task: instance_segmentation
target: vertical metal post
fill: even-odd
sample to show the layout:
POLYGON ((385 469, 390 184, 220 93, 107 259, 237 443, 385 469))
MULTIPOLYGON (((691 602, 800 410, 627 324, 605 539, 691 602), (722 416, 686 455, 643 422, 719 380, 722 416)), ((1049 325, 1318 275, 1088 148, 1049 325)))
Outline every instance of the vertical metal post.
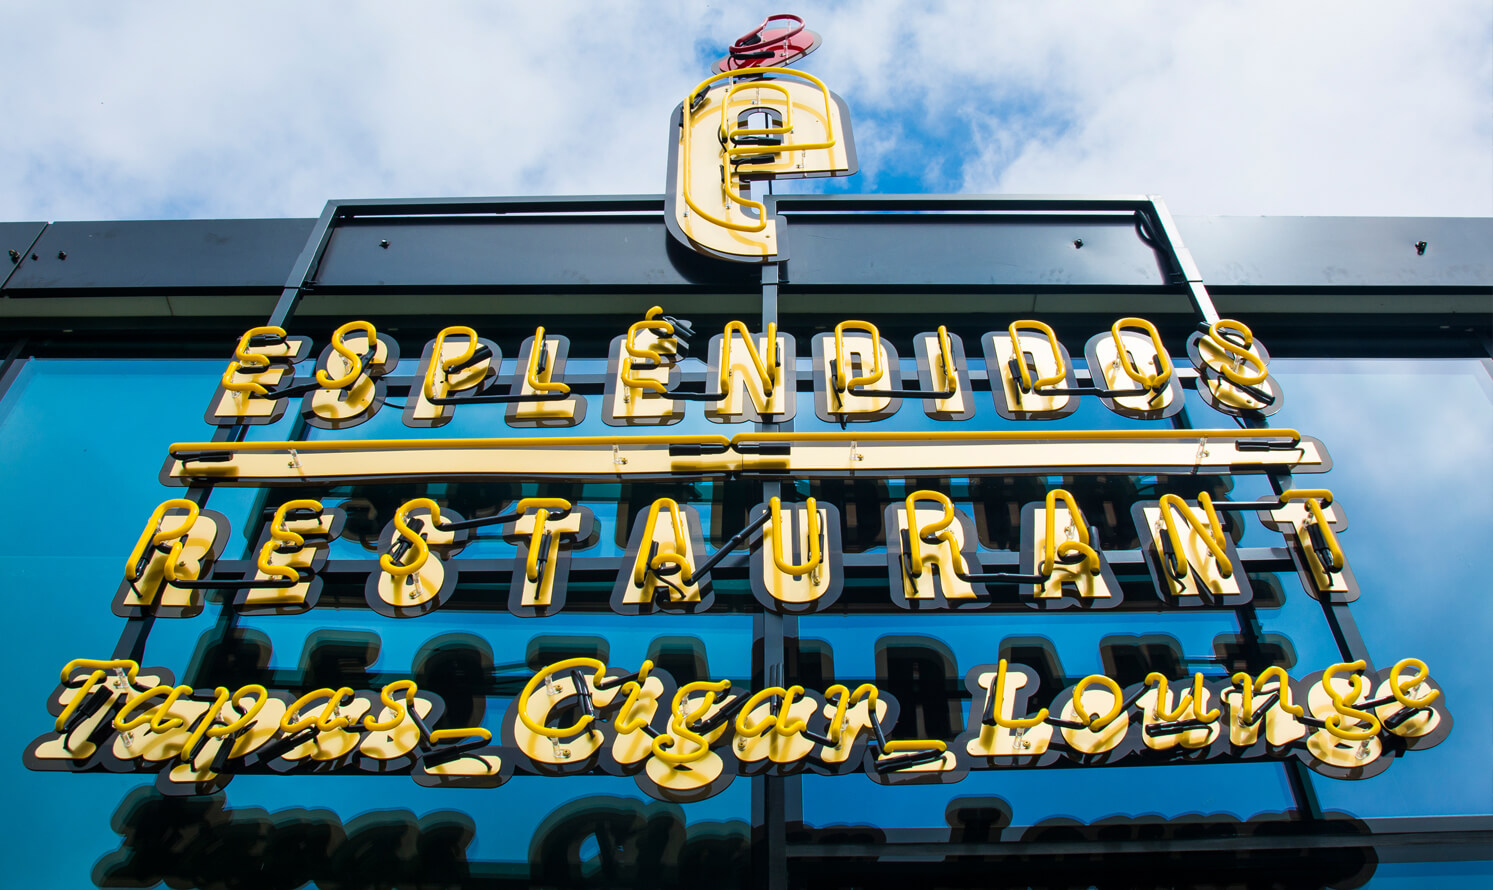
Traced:
MULTIPOLYGON (((333 225, 339 214, 340 202, 329 201, 311 232, 307 241, 289 273, 280 297, 266 322, 270 326, 283 327, 291 318, 306 283, 322 256, 330 239, 333 225)), ((136 618, 128 619, 114 650, 114 657, 141 661, 149 633, 154 623, 154 614, 149 614, 136 618)), ((222 609, 213 631, 220 645, 227 641, 236 625, 237 614, 232 607, 232 595, 224 597, 222 609)), ((214 431, 211 442, 241 442, 249 429, 243 423, 229 427, 219 427, 214 431)), ((210 483, 191 485, 182 496, 204 507, 214 486, 210 483)), ((304 421, 297 420, 295 436, 304 429, 304 421)))
MULTIPOLYGON (((773 890, 786 890, 788 882, 787 830, 786 821, 788 780, 781 777, 761 776, 754 780, 754 798, 759 801, 763 830, 765 885, 773 890)), ((786 684, 785 636, 796 635, 796 619, 764 610, 761 614, 762 665, 760 675, 766 683, 786 684)), ((761 276, 761 324, 763 332, 778 321, 779 265, 775 262, 763 264, 761 276)), ((796 398, 796 368, 785 366, 782 372, 787 398, 796 398)), ((771 482, 763 484, 763 502, 781 495, 781 483, 771 482)), ((758 423, 757 431, 778 431, 783 425, 774 423, 758 423)))
MULTIPOLYGON (((1170 254, 1194 305, 1204 322, 1211 325, 1221 319, 1203 282, 1201 273, 1189 251, 1183 243, 1172 216, 1160 196, 1149 196, 1158 231, 1152 234, 1170 254)), ((1323 611, 1343 657, 1349 661, 1361 658, 1372 668, 1367 651, 1347 607, 1321 600, 1323 611)), ((1303 763, 1293 759, 1283 765, 1297 812, 1306 820, 1319 820, 1323 815, 1309 774, 1303 763)), ((1259 651, 1263 633, 1251 605, 1234 610, 1242 640, 1252 650, 1259 651)), ((1268 477, 1273 491, 1278 495, 1293 486, 1290 473, 1270 473, 1268 477)), ((1269 428, 1264 418, 1245 418, 1242 425, 1248 428, 1260 429, 1269 428)), ((1207 385, 1199 378, 1198 385, 1207 385)))
POLYGON ((0 400, 4 397, 18 376, 26 361, 20 357, 27 344, 26 338, 22 337, 14 345, 0 364, 0 400))
POLYGON ((1163 199, 1155 194, 1148 197, 1152 207, 1152 213, 1158 229, 1153 236, 1159 240, 1162 248, 1168 251, 1180 274, 1189 296, 1204 320, 1210 324, 1219 321, 1220 317, 1202 280, 1201 273, 1190 252, 1183 243, 1174 221, 1163 199))
POLYGON ((289 272, 280 297, 266 324, 270 326, 284 327, 291 317, 302 294, 328 246, 335 222, 340 213, 341 201, 328 201, 312 230, 301 252, 289 272))

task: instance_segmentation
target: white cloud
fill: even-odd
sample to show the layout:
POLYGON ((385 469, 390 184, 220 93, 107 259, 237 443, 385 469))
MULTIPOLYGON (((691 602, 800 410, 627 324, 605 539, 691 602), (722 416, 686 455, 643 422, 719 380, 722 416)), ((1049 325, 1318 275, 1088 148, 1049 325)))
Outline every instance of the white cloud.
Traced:
MULTIPOLYGON (((706 71, 703 48, 719 48, 779 7, 744 3, 725 9, 677 1, 647 5, 559 0, 538 4, 117 4, 8 1, 0 81, 6 83, 5 136, 0 141, 0 219, 315 215, 328 197, 660 192, 663 188, 667 112, 706 71)), ((1449 215, 1493 213, 1493 131, 1489 124, 1493 12, 1486 3, 1395 4, 912 4, 870 0, 861 3, 795 4, 826 44, 804 67, 827 80, 861 121, 862 189, 882 189, 896 170, 927 191, 1161 193, 1180 213, 1449 215)))
POLYGON ((1407 4, 1171 5, 1138 30, 1088 14, 1087 34, 1108 33, 1110 39, 1050 43, 1049 94, 1071 126, 1059 134, 988 118, 979 128, 981 150, 966 168, 963 188, 973 191, 1039 192, 1147 192, 1164 194, 1178 212, 1232 214, 1488 215, 1493 208, 1493 8, 1484 3, 1407 4))

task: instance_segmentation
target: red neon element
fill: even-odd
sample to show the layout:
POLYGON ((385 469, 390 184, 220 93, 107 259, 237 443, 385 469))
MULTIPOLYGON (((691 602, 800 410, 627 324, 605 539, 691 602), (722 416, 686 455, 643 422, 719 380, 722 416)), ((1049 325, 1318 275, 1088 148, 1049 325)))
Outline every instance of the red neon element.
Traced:
POLYGON ((711 66, 716 73, 753 67, 784 66, 794 62, 816 49, 821 41, 820 35, 805 29, 802 17, 782 14, 769 16, 761 25, 739 38, 729 47, 727 56, 711 66), (773 24, 788 25, 771 28, 773 24))

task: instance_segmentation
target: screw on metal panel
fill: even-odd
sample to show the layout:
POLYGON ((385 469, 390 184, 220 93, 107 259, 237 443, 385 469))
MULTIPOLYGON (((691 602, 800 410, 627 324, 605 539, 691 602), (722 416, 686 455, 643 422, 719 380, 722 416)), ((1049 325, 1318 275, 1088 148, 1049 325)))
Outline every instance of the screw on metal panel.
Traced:
POLYGON ((379 245, 381 248, 386 249, 390 246, 390 242, 387 240, 380 240, 379 245))
POLYGON ((18 264, 20 260, 20 256, 18 252, 13 249, 9 249, 8 254, 13 264, 18 264))
POLYGON ((1419 240, 1415 244, 1417 255, 1424 255, 1425 251, 1428 246, 1428 242, 1424 240, 1419 240))
POLYGON ((1084 244, 1083 240, 1080 238, 1073 240, 1073 246, 1077 249, 1082 248, 1084 244))
POLYGON ((66 252, 59 250, 57 257, 60 260, 66 260, 67 256, 66 252))

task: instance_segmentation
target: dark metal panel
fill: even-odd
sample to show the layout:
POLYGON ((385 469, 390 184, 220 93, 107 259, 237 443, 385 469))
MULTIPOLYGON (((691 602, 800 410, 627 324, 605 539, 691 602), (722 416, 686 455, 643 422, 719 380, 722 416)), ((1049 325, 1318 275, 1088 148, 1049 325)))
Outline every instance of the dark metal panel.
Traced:
POLYGON ((528 288, 581 290, 617 287, 681 288, 704 285, 734 289, 757 288, 757 268, 704 258, 674 242, 659 215, 629 216, 503 216, 495 218, 355 218, 338 224, 314 277, 316 289, 383 288, 412 291, 528 288))
POLYGON ((18 265, 29 256, 32 245, 47 225, 42 222, 0 222, 0 285, 18 270, 18 265))
POLYGON ((1073 215, 875 214, 862 215, 787 213, 787 279, 793 287, 944 286, 1095 289, 1163 286, 1166 281, 1158 254, 1140 238, 1132 216, 1073 215))
POLYGON ((26 258, 5 287, 7 297, 58 296, 74 293, 94 293, 107 290, 121 293, 207 291, 232 293, 279 291, 314 222, 308 219, 252 219, 248 220, 204 220, 61 222, 49 225, 31 250, 39 259, 26 258))
POLYGON ((1315 287, 1493 287, 1493 218, 1270 217, 1180 217, 1177 223, 1210 288, 1231 287, 1297 288, 1315 287), (1425 242, 1424 253, 1417 252, 1417 242, 1425 242))
MULTIPOLYGON (((751 266, 703 258, 668 238, 662 220, 638 199, 566 199, 564 204, 424 203, 396 208, 400 213, 498 213, 480 218, 391 216, 386 201, 369 207, 386 215, 362 215, 360 202, 342 202, 326 255, 312 277, 320 289, 420 291, 671 289, 755 290, 751 266), (616 209, 629 215, 597 215, 616 209)), ((941 212, 900 213, 888 206, 834 195, 811 199, 779 198, 788 244, 787 282, 793 288, 881 289, 915 287, 1098 292, 1164 284, 1157 254, 1138 236, 1122 200, 1111 214, 1077 215, 1092 200, 1010 201, 988 208, 967 202, 916 208, 941 212), (1037 216, 1026 210, 1047 205, 1063 213, 1037 216), (982 211, 1013 209, 1014 213, 960 212, 965 205, 982 211)), ((1493 286, 1493 219, 1263 218, 1191 217, 1177 223, 1210 288, 1260 293, 1364 288, 1469 291, 1493 286)), ((0 241, 15 243, 24 260, 12 267, 6 295, 134 294, 278 292, 315 224, 313 220, 225 220, 207 221, 0 223, 0 241)))

